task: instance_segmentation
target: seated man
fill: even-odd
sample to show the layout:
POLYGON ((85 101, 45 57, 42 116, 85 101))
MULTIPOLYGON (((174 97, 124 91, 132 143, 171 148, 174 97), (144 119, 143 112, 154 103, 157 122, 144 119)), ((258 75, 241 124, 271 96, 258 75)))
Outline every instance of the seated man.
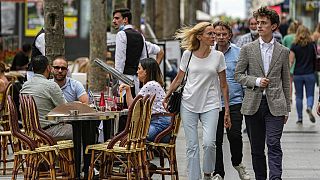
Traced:
POLYGON ((58 124, 53 121, 45 120, 45 116, 53 109, 57 106, 67 102, 65 99, 62 92, 57 83, 48 80, 51 69, 48 59, 42 55, 38 55, 31 61, 33 69, 34 74, 33 78, 29 80, 24 83, 20 92, 22 94, 27 94, 33 96, 38 110, 40 122, 41 127, 52 136, 57 140, 72 139, 72 126, 69 124, 60 123, 58 124))
POLYGON ((54 78, 54 82, 56 82, 60 87, 67 102, 79 101, 83 103, 88 104, 89 99, 84 87, 83 86, 80 82, 74 79, 67 77, 68 68, 68 64, 66 59, 63 57, 56 57, 53 61, 53 66, 52 71, 54 78))

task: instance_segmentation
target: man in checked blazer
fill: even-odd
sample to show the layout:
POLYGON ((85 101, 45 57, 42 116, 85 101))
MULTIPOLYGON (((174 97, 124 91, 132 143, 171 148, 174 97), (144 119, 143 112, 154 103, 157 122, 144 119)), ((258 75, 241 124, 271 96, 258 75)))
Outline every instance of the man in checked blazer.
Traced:
POLYGON ((289 49, 281 45, 274 39, 272 34, 277 28, 279 24, 279 15, 273 10, 262 7, 253 13, 258 23, 258 32, 260 37, 256 40, 242 47, 237 65, 235 71, 235 80, 246 87, 245 94, 242 106, 241 111, 245 116, 245 121, 251 146, 252 162, 256 180, 263 180, 267 179, 267 174, 266 157, 264 152, 266 143, 268 147, 268 154, 269 176, 269 180, 281 180, 282 170, 282 152, 280 140, 282 135, 284 125, 286 122, 290 111, 289 88, 289 49))

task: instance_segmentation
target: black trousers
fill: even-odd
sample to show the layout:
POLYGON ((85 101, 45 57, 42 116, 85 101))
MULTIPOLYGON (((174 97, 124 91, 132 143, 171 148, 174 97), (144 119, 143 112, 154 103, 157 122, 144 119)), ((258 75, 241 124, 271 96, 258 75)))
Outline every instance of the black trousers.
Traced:
POLYGON ((265 144, 267 144, 268 152, 269 180, 281 180, 282 170, 282 160, 283 152, 282 154, 281 144, 280 140, 282 135, 284 124, 284 116, 273 116, 270 111, 268 105, 266 98, 264 97, 261 101, 258 111, 253 115, 245 115, 246 126, 249 131, 248 136, 250 141, 251 147, 252 162, 256 180, 267 180, 267 166, 265 152, 265 144))
MULTIPOLYGON (((231 129, 227 129, 227 137, 229 141, 230 144, 231 160, 233 166, 238 166, 242 161, 243 154, 242 152, 243 148, 242 133, 242 126, 243 116, 240 111, 241 107, 241 104, 235 104, 237 105, 232 105, 228 108, 230 108, 230 114, 231 122, 232 124, 231 129)), ((218 174, 223 177, 225 176, 224 166, 223 159, 223 151, 222 147, 224 134, 224 116, 225 110, 223 107, 223 109, 219 114, 219 119, 217 128, 216 139, 216 161, 214 175, 218 174)))

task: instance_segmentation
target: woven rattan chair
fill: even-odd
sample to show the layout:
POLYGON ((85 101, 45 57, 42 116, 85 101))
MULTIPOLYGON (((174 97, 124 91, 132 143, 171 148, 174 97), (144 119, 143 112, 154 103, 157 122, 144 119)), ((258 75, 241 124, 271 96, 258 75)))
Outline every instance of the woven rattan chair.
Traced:
POLYGON ((41 128, 39 120, 37 108, 34 100, 32 96, 24 95, 20 95, 20 99, 21 105, 20 103, 21 112, 23 112, 23 125, 29 128, 28 132, 30 136, 36 141, 39 147, 45 147, 49 146, 49 148, 56 148, 58 153, 58 157, 60 164, 60 169, 61 175, 65 176, 72 179, 75 175, 74 158, 73 151, 74 153, 73 145, 72 141, 63 141, 58 143, 53 139, 51 135, 48 134, 41 128))
POLYGON ((52 148, 44 147, 46 148, 38 147, 36 142, 29 137, 22 133, 19 127, 17 112, 10 94, 7 99, 9 114, 10 112, 9 120, 9 124, 11 133, 13 138, 13 143, 15 147, 20 141, 25 149, 21 149, 14 152, 14 162, 12 175, 12 179, 16 179, 17 174, 20 167, 25 163, 26 167, 24 171, 24 179, 39 179, 39 174, 37 170, 40 163, 47 163, 50 168, 50 179, 56 179, 55 162, 56 148, 52 148))
POLYGON ((0 162, 2 162, 3 166, 2 170, 2 174, 4 175, 6 174, 7 166, 7 162, 10 162, 14 160, 12 159, 7 159, 8 155, 8 141, 11 142, 11 133, 9 127, 9 120, 8 122, 9 117, 9 113, 6 101, 7 100, 7 96, 10 95, 12 96, 13 92, 13 89, 12 82, 9 82, 8 86, 7 86, 4 94, 3 95, 2 102, 0 102, 0 125, 2 128, 0 131, 0 139, 1 143, 0 148, 0 162))
POLYGON ((150 159, 153 159, 153 151, 157 151, 159 153, 160 157, 160 166, 155 170, 148 170, 153 174, 160 174, 162 175, 162 179, 165 179, 165 175, 171 175, 171 179, 179 179, 178 172, 177 162, 176 157, 176 140, 180 125, 181 120, 179 114, 165 113, 161 114, 157 114, 157 116, 170 116, 171 118, 171 123, 169 127, 165 130, 157 135, 154 141, 155 142, 149 142, 147 143, 149 155, 150 159), (163 143, 162 144, 161 139, 169 134, 170 136, 170 141, 167 143, 163 143), (169 166, 165 168, 165 159, 169 160, 168 161, 169 166))
MULTIPOLYGON (((89 179, 93 179, 93 168, 95 163, 100 159, 100 179, 107 177, 111 179, 113 163, 114 158, 118 159, 121 163, 126 164, 128 170, 126 174, 126 178, 131 179, 131 168, 133 164, 137 166, 135 159, 131 157, 133 151, 133 147, 135 147, 137 141, 136 141, 135 137, 137 131, 135 127, 139 126, 139 124, 142 114, 142 96, 138 95, 133 101, 133 102, 129 108, 127 122, 124 130, 116 136, 106 143, 86 146, 86 153, 91 153, 91 161, 89 171, 89 179), (122 159, 117 156, 116 157, 116 153, 120 153, 123 152, 126 158, 126 162, 122 159), (120 146, 121 142, 125 142, 123 146, 120 146), (107 175, 104 174, 107 170, 107 175)), ((138 177, 138 173, 136 170, 135 173, 138 177)), ((138 167, 134 166, 132 167, 138 167)))

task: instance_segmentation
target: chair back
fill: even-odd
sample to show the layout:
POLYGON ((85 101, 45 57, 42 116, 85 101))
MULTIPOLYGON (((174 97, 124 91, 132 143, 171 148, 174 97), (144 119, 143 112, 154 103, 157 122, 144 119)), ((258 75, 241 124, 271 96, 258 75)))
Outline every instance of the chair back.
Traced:
POLYGON ((21 132, 20 127, 19 129, 18 117, 16 109, 13 101, 11 96, 9 95, 7 99, 9 114, 10 112, 9 120, 9 124, 11 133, 14 138, 13 137, 13 142, 16 143, 17 143, 17 139, 18 140, 23 143, 24 147, 26 147, 30 150, 35 150, 36 146, 36 142, 21 132))
POLYGON ((9 95, 13 96, 13 87, 12 82, 9 82, 9 83, 6 88, 5 93, 4 91, 3 97, 0 103, 0 115, 4 115, 8 113, 6 113, 7 111, 7 102, 6 100, 8 96, 9 95))
POLYGON ((148 98, 148 99, 144 104, 144 110, 145 116, 143 117, 142 130, 142 140, 145 140, 149 132, 150 122, 151 122, 152 108, 156 95, 153 95, 148 98))
MULTIPOLYGON (((125 137, 129 135, 128 134, 131 130, 131 122, 133 118, 137 116, 141 116, 141 107, 142 95, 139 95, 135 97, 131 105, 128 110, 127 120, 126 125, 124 130, 116 136, 112 138, 110 142, 109 142, 107 147, 108 149, 112 149, 115 144, 120 140, 125 137)), ((128 138, 124 139, 127 140, 128 138)))
POLYGON ((48 134, 41 128, 40 124, 39 117, 36 105, 34 100, 32 96, 28 95, 20 95, 21 104, 23 104, 24 105, 19 107, 21 107, 27 108, 23 110, 23 113, 27 112, 25 113, 26 117, 28 117, 23 120, 23 124, 26 124, 29 129, 28 128, 29 133, 33 139, 37 141, 39 146, 43 144, 51 146, 56 144, 56 141, 48 134))
POLYGON ((159 116, 170 116, 171 118, 171 122, 170 126, 163 131, 157 135, 154 141, 156 143, 160 143, 161 139, 167 135, 170 134, 170 139, 169 144, 175 144, 176 139, 179 131, 181 121, 180 114, 172 113, 163 113, 159 116))

